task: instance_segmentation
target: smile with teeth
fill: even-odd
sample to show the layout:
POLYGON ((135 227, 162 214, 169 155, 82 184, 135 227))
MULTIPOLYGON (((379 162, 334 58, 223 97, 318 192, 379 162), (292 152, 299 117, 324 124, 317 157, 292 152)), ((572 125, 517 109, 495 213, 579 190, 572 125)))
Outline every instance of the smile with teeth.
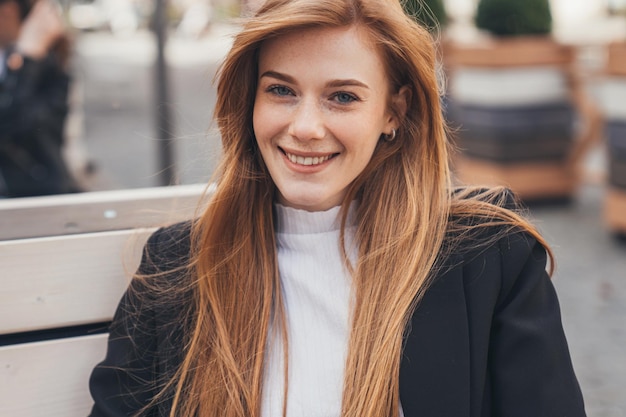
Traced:
POLYGON ((287 152, 283 152, 291 162, 295 164, 307 166, 318 165, 327 161, 337 154, 327 154, 329 155, 311 157, 309 156, 305 157, 293 154, 287 152))

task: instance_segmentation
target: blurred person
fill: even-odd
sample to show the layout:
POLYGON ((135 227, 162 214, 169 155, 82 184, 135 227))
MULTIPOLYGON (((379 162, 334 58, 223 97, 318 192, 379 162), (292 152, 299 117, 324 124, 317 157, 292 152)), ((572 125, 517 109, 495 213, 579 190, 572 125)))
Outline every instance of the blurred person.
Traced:
POLYGON ((504 189, 452 188, 446 131, 441 109, 432 35, 404 13, 398 0, 268 0, 236 37, 219 73, 215 117, 222 136, 223 154, 214 189, 200 218, 159 229, 149 238, 139 270, 121 300, 111 326, 106 357, 91 373, 90 388, 94 402, 91 417, 153 416, 188 417, 557 417, 584 417, 584 406, 562 327, 557 296, 545 266, 552 253, 541 235, 516 209, 514 198, 504 189))
POLYGON ((75 192, 79 190, 66 165, 62 155, 64 125, 68 110, 67 98, 70 79, 67 69, 69 54, 69 41, 58 8, 49 0, 0 0, 0 195, 7 197, 21 197, 75 192))

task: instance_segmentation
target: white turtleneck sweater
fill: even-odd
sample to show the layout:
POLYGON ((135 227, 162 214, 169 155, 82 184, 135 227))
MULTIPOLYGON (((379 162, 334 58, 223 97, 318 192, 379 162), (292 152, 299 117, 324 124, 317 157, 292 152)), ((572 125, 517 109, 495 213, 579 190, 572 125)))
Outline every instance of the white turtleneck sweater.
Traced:
MULTIPOLYGON (((309 212, 277 205, 277 249, 278 263, 286 310, 289 350, 289 385, 287 409, 287 417, 334 417, 340 415, 345 364, 349 335, 349 321, 351 293, 351 279, 340 254, 338 207, 322 212, 309 212)), ((282 417, 284 383, 284 371, 283 348, 280 335, 271 331, 269 342, 270 347, 264 384, 262 417, 282 417)), ((346 239, 349 259, 354 263, 357 251, 353 245, 355 204, 349 211, 346 239)))
MULTIPOLYGON (((350 331, 350 311, 352 295, 351 277, 342 259, 339 243, 340 227, 339 206, 323 212, 308 212, 276 204, 277 220, 276 230, 278 263, 285 304, 289 349, 288 365, 289 369, 287 417, 340 417, 344 376, 350 331)), ((281 335, 270 329, 268 359, 264 382, 263 398, 261 417, 282 417, 284 385, 284 365, 283 346, 281 335)), ((354 240, 356 225, 356 203, 352 203, 348 214, 345 237, 347 254, 352 265, 356 266, 357 250, 354 240)), ((398 417, 404 417, 401 404, 398 417)))

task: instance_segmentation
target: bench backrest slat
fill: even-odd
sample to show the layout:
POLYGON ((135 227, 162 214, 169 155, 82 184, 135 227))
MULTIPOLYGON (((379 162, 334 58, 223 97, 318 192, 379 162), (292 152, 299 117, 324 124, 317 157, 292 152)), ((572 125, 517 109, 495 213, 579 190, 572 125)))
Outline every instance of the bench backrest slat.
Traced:
POLYGON ((0 263, 3 277, 0 289, 0 334, 7 334, 111 320, 114 307, 119 300, 138 264, 142 247, 153 229, 142 229, 29 239, 0 242, 0 263))
POLYGON ((0 240, 63 235, 156 226, 160 224, 172 223, 192 218, 197 211, 201 194, 206 189, 206 185, 188 185, 182 186, 94 192, 53 196, 25 198, 9 200, 0 200, 0 240))
POLYGON ((87 336, 50 341, 0 347, 0 415, 9 417, 70 417, 87 416, 93 403, 88 390, 88 380, 93 366, 103 359, 106 351, 106 333, 92 336, 87 336))

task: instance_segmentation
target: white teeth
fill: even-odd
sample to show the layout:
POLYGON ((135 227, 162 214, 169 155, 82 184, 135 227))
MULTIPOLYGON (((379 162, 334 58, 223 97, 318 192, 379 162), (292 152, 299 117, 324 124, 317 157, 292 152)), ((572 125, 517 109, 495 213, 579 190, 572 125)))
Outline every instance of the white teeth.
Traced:
POLYGON ((322 163, 330 159, 332 155, 330 154, 325 156, 317 157, 307 157, 297 156, 293 154, 287 153, 285 154, 291 162, 297 164, 306 166, 317 165, 322 163))

